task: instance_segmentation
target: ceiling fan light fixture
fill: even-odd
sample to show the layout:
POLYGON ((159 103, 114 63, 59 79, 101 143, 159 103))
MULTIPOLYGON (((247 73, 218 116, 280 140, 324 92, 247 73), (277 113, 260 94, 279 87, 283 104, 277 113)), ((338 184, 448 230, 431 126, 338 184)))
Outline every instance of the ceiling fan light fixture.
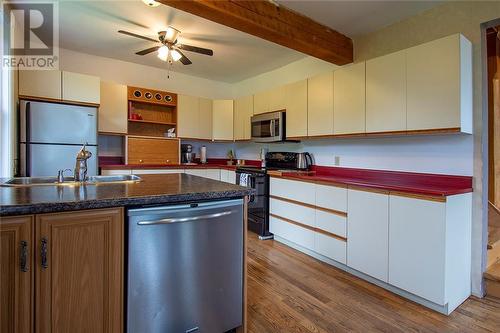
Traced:
POLYGON ((179 33, 180 32, 176 29, 170 26, 169 26, 166 31, 165 36, 165 40, 166 40, 172 43, 176 40, 179 33))
POLYGON ((182 58, 182 55, 178 51, 174 49, 174 50, 171 51, 171 55, 173 60, 176 61, 177 61, 182 58))
POLYGON ((158 58, 164 61, 167 61, 169 52, 169 48, 167 46, 163 45, 158 50, 158 58))
POLYGON ((154 0, 142 0, 144 4, 145 4, 150 7, 157 7, 161 4, 160 3, 154 0))

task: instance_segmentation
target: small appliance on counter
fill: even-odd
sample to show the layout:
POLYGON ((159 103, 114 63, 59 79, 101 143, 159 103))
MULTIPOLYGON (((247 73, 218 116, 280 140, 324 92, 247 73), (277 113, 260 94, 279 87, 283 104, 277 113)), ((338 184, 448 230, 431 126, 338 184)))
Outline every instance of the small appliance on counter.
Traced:
POLYGON ((192 145, 190 144, 181 144, 181 163, 186 164, 193 164, 196 156, 196 154, 192 152, 192 145))
POLYGON ((205 164, 207 163, 207 155, 206 146, 202 146, 200 149, 200 163, 205 164))
POLYGON ((248 229, 258 234, 260 240, 272 239, 274 235, 269 232, 269 188, 270 184, 268 171, 273 170, 301 171, 309 169, 312 163, 312 156, 308 153, 278 152, 268 152, 263 148, 260 153, 265 155, 263 162, 264 167, 241 166, 237 166, 236 173, 236 181, 238 185, 250 187, 256 190, 256 194, 250 197, 248 205, 248 229))

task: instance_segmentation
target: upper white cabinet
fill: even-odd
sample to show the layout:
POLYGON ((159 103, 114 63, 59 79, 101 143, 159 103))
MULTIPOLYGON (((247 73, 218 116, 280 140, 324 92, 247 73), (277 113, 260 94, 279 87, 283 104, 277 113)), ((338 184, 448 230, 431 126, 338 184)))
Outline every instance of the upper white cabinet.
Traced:
POLYGON ((254 114, 258 114, 265 113, 270 111, 269 101, 270 97, 270 95, 269 91, 262 91, 253 95, 254 108, 253 112, 254 114))
POLYGON ((100 78, 93 76, 70 72, 53 70, 35 71, 19 71, 19 95, 26 97, 34 97, 85 103, 100 104, 100 78))
POLYGON ((406 50, 407 72, 407 130, 446 129, 455 128, 466 133, 472 133, 472 47, 470 42, 460 34, 456 34, 417 46, 406 50))
POLYGON ((101 99, 98 113, 99 117, 98 126, 99 124, 99 132, 127 134, 127 113, 128 109, 127 100, 127 86, 125 85, 110 82, 100 81, 100 91, 101 99))
POLYGON ((348 189, 348 209, 347 213, 348 217, 347 252, 347 265, 359 271, 385 282, 388 282, 388 269, 389 263, 388 254, 389 240, 388 242, 389 214, 389 195, 385 194, 348 189))
POLYGON ((471 221, 471 193, 459 195, 449 196, 444 201, 438 201, 390 195, 389 259, 389 283, 402 289, 440 305, 447 305, 448 314, 452 311, 470 295, 471 221))
POLYGON ((286 90, 285 86, 280 86, 270 90, 268 93, 269 99, 269 111, 277 111, 286 109, 287 105, 286 100, 286 90))
POLYGON ((307 122, 307 135, 310 136, 333 135, 333 86, 334 82, 333 76, 333 72, 327 72, 327 73, 313 77, 308 80, 308 91, 307 122))
MULTIPOLYGON (((231 141, 234 140, 233 129, 233 100, 214 100, 213 103, 213 126, 212 124, 213 138, 215 140, 227 140, 231 141)), ((209 126, 209 124, 202 124, 202 126, 209 126)))
POLYGON ((69 101, 77 101, 81 102, 99 104, 100 102, 100 78, 93 76, 77 73, 62 71, 62 99, 69 101))
POLYGON ((234 140, 251 140, 251 118, 253 114, 253 96, 245 96, 234 100, 234 140))
POLYGON ((62 79, 61 71, 55 70, 19 70, 19 96, 36 97, 54 99, 60 100, 62 97, 61 89, 62 79))
POLYGON ((205 98, 199 98, 198 119, 198 132, 196 137, 202 139, 211 140, 213 135, 213 130, 211 125, 213 121, 213 100, 205 98))
POLYGON ((307 113, 308 115, 307 106, 307 80, 302 80, 285 86, 286 110, 286 138, 303 137, 307 136, 307 113))
POLYGON ((406 131, 406 51, 401 51, 370 60, 366 62, 366 132, 406 131))
POLYGON ((333 123, 334 129, 334 134, 352 134, 365 132, 365 62, 359 63, 340 68, 334 72, 334 119, 333 123))
MULTIPOLYGON (((178 136, 182 138, 199 138, 199 105, 200 100, 198 97, 178 94, 177 117, 177 126, 178 136)), ((211 127, 209 123, 207 126, 211 127)))

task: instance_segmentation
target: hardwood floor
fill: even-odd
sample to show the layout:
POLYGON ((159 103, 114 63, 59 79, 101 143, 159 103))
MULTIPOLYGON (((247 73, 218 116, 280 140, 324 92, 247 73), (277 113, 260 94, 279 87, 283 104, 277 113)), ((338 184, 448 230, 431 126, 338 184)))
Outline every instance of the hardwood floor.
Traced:
POLYGON ((255 234, 249 232, 248 252, 248 333, 281 332, 285 333, 378 332, 500 332, 500 299, 490 298, 480 299, 473 297, 469 299, 449 316, 445 316, 423 307, 317 260, 275 241, 259 241, 255 234))

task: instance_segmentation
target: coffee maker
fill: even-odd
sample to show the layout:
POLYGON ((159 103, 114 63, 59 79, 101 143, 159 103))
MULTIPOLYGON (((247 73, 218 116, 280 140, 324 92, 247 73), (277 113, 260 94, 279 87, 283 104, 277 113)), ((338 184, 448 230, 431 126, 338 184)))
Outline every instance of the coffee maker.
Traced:
POLYGON ((192 152, 192 145, 190 144, 181 144, 181 163, 186 164, 190 164, 194 163, 195 158, 196 154, 192 152))

